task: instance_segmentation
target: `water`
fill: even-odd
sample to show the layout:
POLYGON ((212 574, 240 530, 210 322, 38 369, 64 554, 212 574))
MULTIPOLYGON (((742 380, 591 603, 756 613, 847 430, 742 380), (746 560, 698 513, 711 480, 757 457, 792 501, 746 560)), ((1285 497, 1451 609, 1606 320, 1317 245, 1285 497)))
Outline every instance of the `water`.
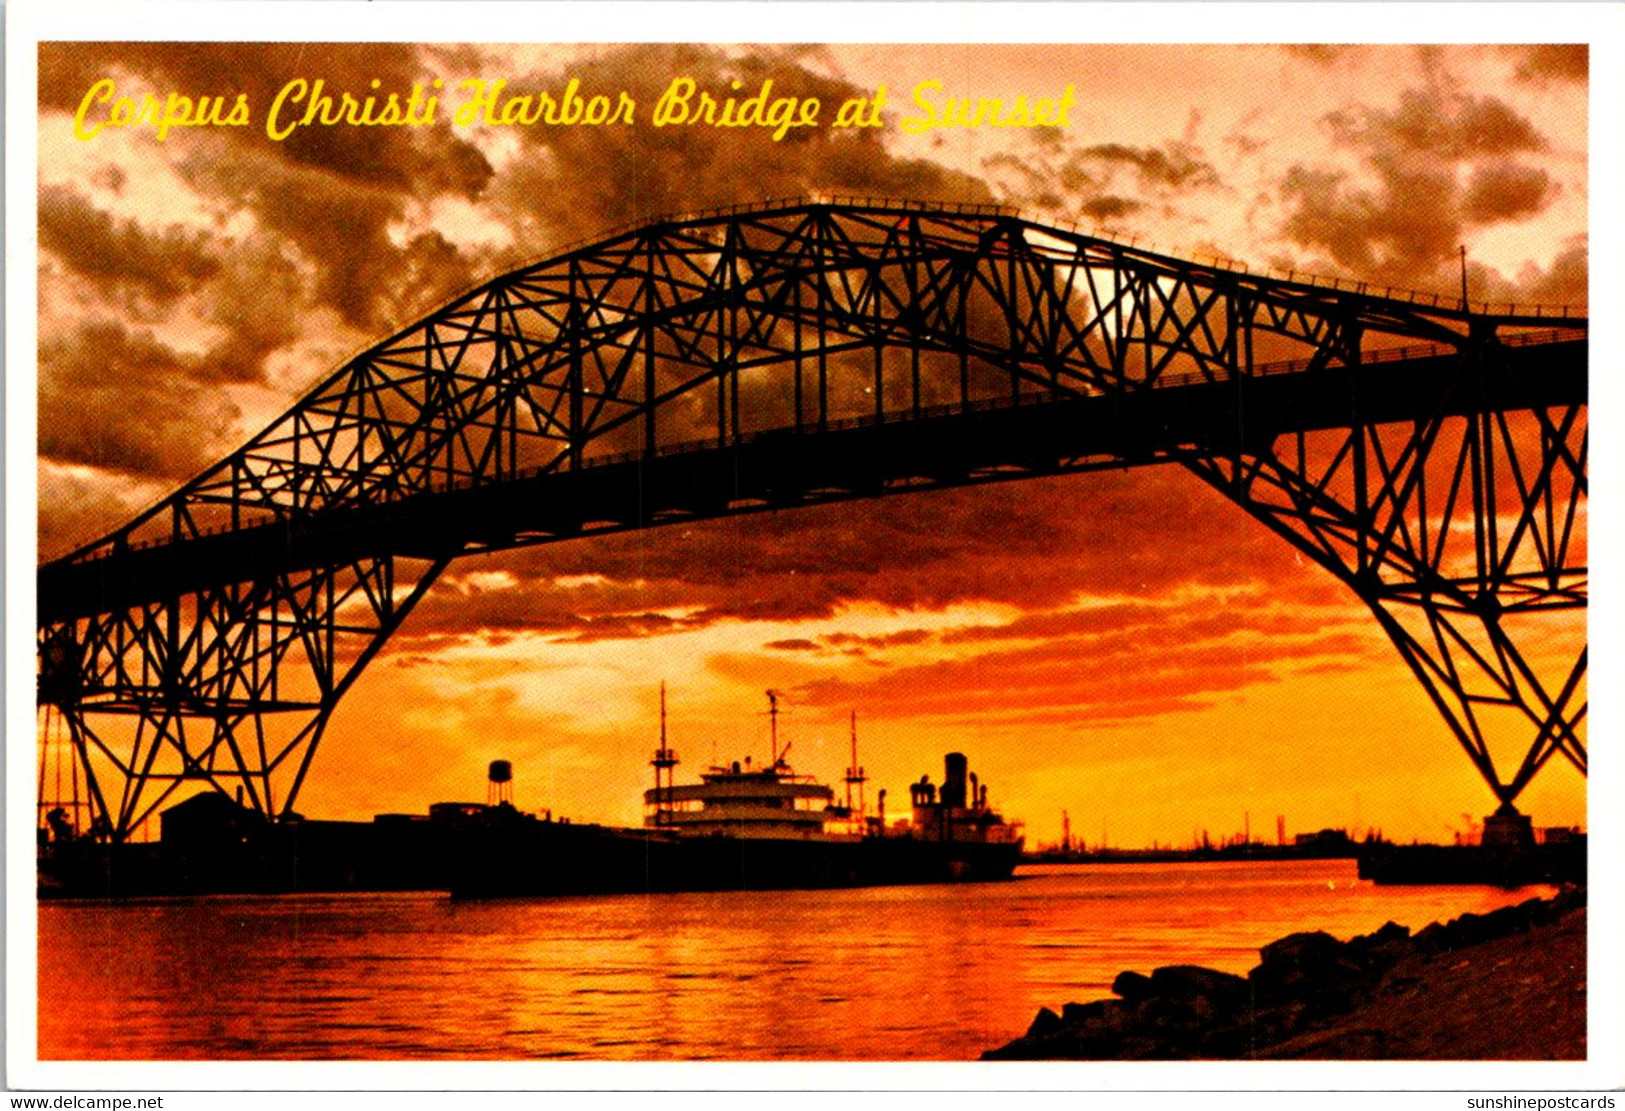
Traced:
POLYGON ((1265 863, 1026 867, 1010 883, 808 892, 692 894, 454 903, 443 896, 410 894, 208 898, 111 904, 47 903, 39 906, 41 1059, 435 1058, 752 1059, 875 1060, 969 1059, 1024 1032, 1038 1008, 1106 996, 1118 970, 1187 962, 1242 973, 1257 963, 1257 947, 1293 931, 1323 929, 1343 939, 1391 920, 1413 927, 1550 893, 1550 889, 1380 888, 1358 881, 1349 860, 1265 863))

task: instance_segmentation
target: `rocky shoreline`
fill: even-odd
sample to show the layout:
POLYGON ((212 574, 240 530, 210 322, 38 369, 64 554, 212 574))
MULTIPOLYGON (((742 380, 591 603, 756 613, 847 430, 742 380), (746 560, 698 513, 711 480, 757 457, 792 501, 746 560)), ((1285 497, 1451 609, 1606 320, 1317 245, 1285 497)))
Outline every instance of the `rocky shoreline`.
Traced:
POLYGON ((1343 942, 1323 932, 1292 934, 1260 949, 1261 962, 1244 977, 1189 964, 1158 968, 1149 975, 1125 970, 1111 985, 1117 998, 1041 1010, 1024 1036, 983 1054, 983 1060, 1146 1060, 1311 1058, 1374 1059, 1585 1059, 1585 890, 1572 887, 1549 900, 1536 899, 1481 915, 1471 913, 1415 932, 1391 922, 1375 932, 1343 942))

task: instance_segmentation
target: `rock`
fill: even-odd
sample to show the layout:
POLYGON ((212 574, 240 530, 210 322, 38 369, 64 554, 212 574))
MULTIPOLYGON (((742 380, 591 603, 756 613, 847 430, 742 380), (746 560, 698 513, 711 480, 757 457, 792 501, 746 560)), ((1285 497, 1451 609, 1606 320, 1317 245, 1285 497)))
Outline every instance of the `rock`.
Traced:
POLYGON ((1038 1013, 1025 1034, 1026 1038, 1040 1038, 1052 1034, 1061 1028, 1062 1020, 1055 1012, 1047 1007, 1043 1007, 1038 1013))
POLYGON ((1130 1005, 1116 999, 1107 999, 1084 1004, 1067 1004, 1061 1013, 1062 1029, 1066 1037, 1088 1041, 1111 1040, 1138 1022, 1137 1011, 1130 1005))
POLYGON ((1529 900, 1521 904, 1502 908, 1491 912, 1483 917, 1483 927, 1488 938, 1496 938, 1529 931, 1535 924, 1537 909, 1541 904, 1539 900, 1529 900))
POLYGON ((1391 920, 1372 933, 1354 938, 1348 943, 1348 947, 1369 948, 1376 948, 1398 942, 1409 941, 1411 934, 1409 927, 1399 925, 1391 920))
POLYGON ((1250 997, 1251 987, 1245 978, 1232 974, 1192 965, 1174 965, 1155 969, 1150 978, 1151 992, 1157 997, 1178 1000, 1209 999, 1217 1009, 1230 1009, 1242 1004, 1250 997))
POLYGON ((1152 990, 1151 978, 1134 971, 1124 970, 1112 982, 1112 991, 1127 1001, 1134 1002, 1148 997, 1152 990))
POLYGON ((1446 951, 1454 947, 1452 931, 1441 923, 1435 922, 1425 927, 1414 936, 1413 945, 1419 952, 1430 955, 1446 951))
MULTIPOLYGON (((1116 976, 1111 989, 1120 998, 1066 1004, 1059 1015, 1047 1008, 1038 1012, 1026 1036, 983 1055, 985 1059, 1167 1060, 1268 1057, 1278 1045, 1286 1057, 1392 1053, 1385 1030, 1346 1025, 1365 1008, 1381 1006, 1401 1014, 1428 979, 1463 968, 1457 960, 1401 960, 1465 948, 1481 940, 1502 938, 1561 917, 1573 904, 1584 905, 1584 891, 1551 901, 1534 900, 1483 915, 1467 914, 1444 925, 1435 923, 1414 934, 1393 922, 1344 944, 1325 932, 1296 933, 1260 949, 1261 962, 1244 978, 1194 965, 1167 965, 1147 975, 1127 970, 1116 976), (1328 1054, 1315 1039, 1340 1028, 1339 1052, 1328 1054)), ((1583 1050, 1583 1020, 1578 1037, 1583 1050)))
POLYGON ((1344 946, 1330 935, 1323 932, 1293 934, 1264 946, 1261 950, 1261 963, 1249 972, 1248 978, 1256 994, 1265 1001, 1276 1002, 1305 997, 1312 986, 1328 970, 1343 960, 1344 946))
POLYGON ((1550 905, 1552 914, 1554 918, 1570 911, 1587 906, 1587 892, 1585 887, 1575 886, 1566 886, 1551 900, 1550 905))
POLYGON ((1373 933, 1352 938, 1343 948, 1344 958, 1359 966, 1369 975, 1376 976, 1386 972, 1413 950, 1409 927, 1398 925, 1390 921, 1373 933))
POLYGON ((1343 943, 1323 931, 1295 933, 1264 946, 1260 951, 1262 966, 1313 968, 1331 962, 1342 956, 1343 943))
POLYGON ((1061 1014, 1061 1020, 1064 1025, 1071 1026, 1083 1024, 1104 1017, 1106 1010, 1106 1001, 1095 1001, 1086 1004, 1068 1003, 1064 1005, 1061 1014))
POLYGON ((1335 1013, 1348 1008, 1380 978, 1380 961, 1371 960, 1369 952, 1342 943, 1324 932, 1292 934, 1261 949, 1262 962, 1250 972, 1248 977, 1257 999, 1267 1006, 1296 1001, 1305 1004, 1311 1013, 1319 1015, 1335 1013))
POLYGON ((1452 949, 1474 945, 1492 936, 1486 930, 1484 916, 1468 912, 1449 922, 1446 927, 1452 949))
POLYGON ((1217 1012, 1214 1001, 1205 996, 1197 995, 1182 998, 1155 996, 1140 1005, 1137 1017, 1142 1025, 1178 1044, 1188 1044, 1191 1038, 1213 1022, 1217 1012))

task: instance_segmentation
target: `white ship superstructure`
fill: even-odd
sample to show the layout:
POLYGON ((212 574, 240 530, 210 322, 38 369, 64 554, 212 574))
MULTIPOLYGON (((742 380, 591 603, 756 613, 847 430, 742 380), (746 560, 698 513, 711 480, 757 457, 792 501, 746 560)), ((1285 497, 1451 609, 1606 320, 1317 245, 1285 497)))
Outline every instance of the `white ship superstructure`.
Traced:
POLYGON ((675 785, 668 770, 678 761, 666 738, 663 686, 661 746, 652 762, 657 770, 657 786, 645 792, 645 827, 668 829, 684 836, 722 836, 753 839, 798 840, 829 839, 825 823, 831 816, 833 790, 808 776, 796 775, 784 759, 786 750, 779 749, 777 727, 777 692, 768 691, 772 758, 767 766, 752 768, 749 760, 708 768, 697 784, 675 785))

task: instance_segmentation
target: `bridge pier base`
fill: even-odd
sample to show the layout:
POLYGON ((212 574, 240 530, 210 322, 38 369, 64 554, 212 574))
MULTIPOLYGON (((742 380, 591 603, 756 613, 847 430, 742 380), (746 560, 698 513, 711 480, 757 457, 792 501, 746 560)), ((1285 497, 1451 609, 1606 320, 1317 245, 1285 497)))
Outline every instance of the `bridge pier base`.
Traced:
POLYGON ((1487 847, 1526 849, 1535 848, 1536 841, 1531 817, 1520 812, 1510 803, 1505 803, 1485 819, 1481 836, 1481 844, 1487 847))

